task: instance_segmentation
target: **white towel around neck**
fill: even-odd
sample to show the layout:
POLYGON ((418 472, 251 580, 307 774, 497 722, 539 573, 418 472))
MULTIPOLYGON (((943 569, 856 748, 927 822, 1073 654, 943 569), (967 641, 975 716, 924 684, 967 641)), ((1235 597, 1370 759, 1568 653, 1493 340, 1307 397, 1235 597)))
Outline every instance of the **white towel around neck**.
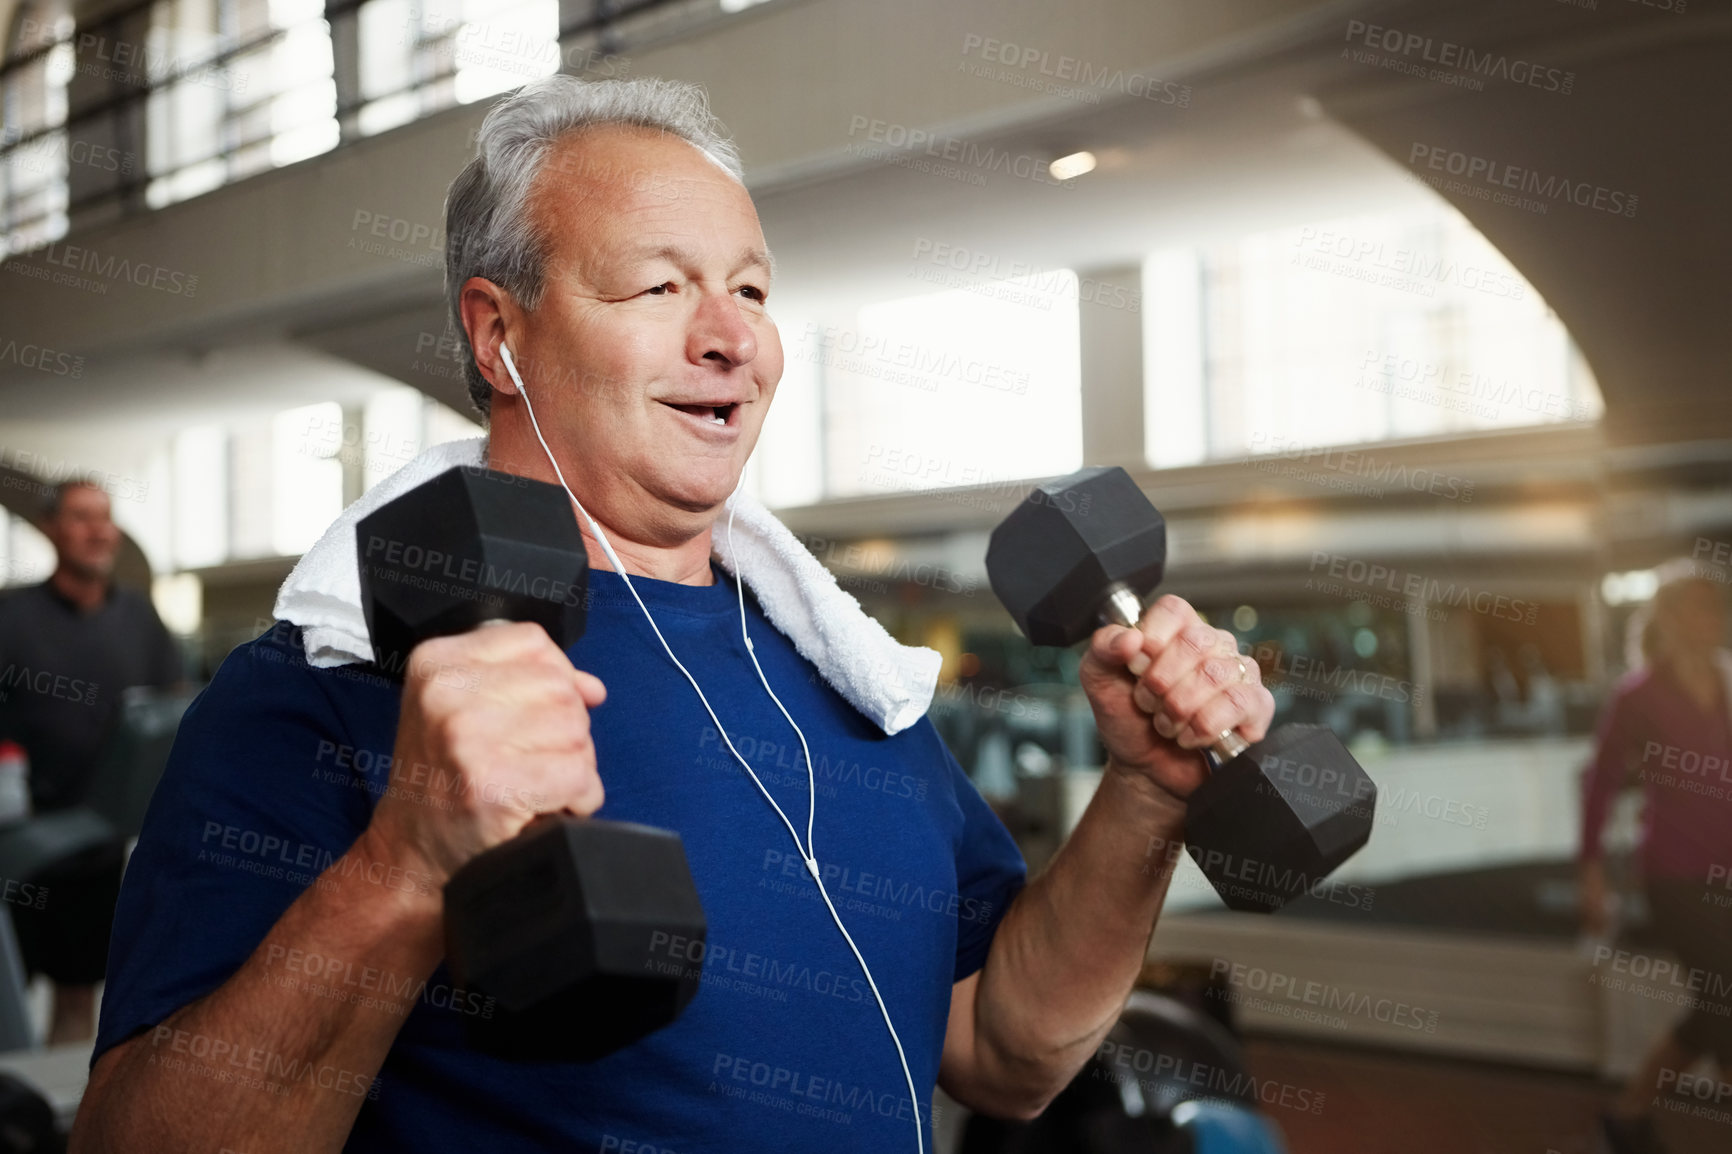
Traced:
MULTIPOLYGON (((926 713, 936 687, 941 656, 933 649, 901 645, 887 632, 773 514, 741 490, 729 500, 712 533, 714 556, 731 575, 743 561, 745 578, 768 618, 834 689, 890 736, 906 728, 926 713), (734 513, 734 550, 728 548, 726 516, 734 513)), ((308 664, 322 668, 372 661, 372 648, 360 599, 355 527, 359 519, 393 498, 452 467, 485 465, 485 437, 442 444, 426 451, 350 505, 297 564, 280 589, 274 608, 276 618, 301 626, 308 664)))

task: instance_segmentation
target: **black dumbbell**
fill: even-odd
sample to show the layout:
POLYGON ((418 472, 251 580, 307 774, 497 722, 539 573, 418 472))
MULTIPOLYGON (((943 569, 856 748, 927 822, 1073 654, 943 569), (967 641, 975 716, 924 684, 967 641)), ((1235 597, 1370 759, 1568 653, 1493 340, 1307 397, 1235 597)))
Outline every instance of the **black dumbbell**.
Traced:
MULTIPOLYGON (((1314 886, 1366 843, 1371 832, 1377 787, 1331 731, 1321 726, 1285 725, 1252 746, 1231 731, 1209 748, 1216 762, 1208 778, 1188 799, 1186 848, 1230 908, 1269 913, 1314 886)), ((1163 577, 1166 554, 1165 520, 1122 468, 1097 466, 1039 486, 992 532, 986 559, 991 586, 1030 642, 1071 647, 1107 623, 1136 627, 1146 599, 1163 577)))
MULTIPOLYGON (((470 1043, 497 1056, 520 1060, 588 1061, 604 1056, 673 1021, 698 991, 698 972, 654 957, 651 944, 677 937, 704 942, 706 921, 678 834, 648 826, 580 818, 568 813, 537 816, 518 836, 475 857, 451 876, 443 891, 446 959, 454 985, 495 1001, 492 1016, 468 1015, 465 1026, 470 1043)), ((362 600, 378 665, 393 676, 404 676, 409 651, 422 641, 500 621, 539 623, 563 650, 580 638, 585 624, 588 567, 585 547, 566 493, 558 486, 481 468, 456 467, 387 503, 357 523, 362 600)))

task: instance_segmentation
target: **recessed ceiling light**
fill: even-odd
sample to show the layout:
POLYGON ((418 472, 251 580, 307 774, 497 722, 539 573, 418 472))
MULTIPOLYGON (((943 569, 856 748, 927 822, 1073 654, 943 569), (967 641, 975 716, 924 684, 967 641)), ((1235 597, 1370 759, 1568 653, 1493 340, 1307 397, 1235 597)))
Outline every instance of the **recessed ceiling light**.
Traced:
POLYGON ((1098 160, 1092 152, 1080 151, 1057 159, 1050 163, 1049 172, 1054 178, 1060 180, 1070 180, 1094 170, 1098 160))

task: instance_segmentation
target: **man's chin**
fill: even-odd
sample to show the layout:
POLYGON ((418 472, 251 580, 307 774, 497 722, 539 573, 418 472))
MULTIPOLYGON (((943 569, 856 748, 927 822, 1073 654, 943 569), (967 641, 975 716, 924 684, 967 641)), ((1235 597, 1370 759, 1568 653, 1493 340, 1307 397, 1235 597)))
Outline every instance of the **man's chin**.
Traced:
POLYGON ((111 557, 104 560, 63 559, 62 566, 81 580, 106 581, 112 579, 116 566, 116 559, 111 557))

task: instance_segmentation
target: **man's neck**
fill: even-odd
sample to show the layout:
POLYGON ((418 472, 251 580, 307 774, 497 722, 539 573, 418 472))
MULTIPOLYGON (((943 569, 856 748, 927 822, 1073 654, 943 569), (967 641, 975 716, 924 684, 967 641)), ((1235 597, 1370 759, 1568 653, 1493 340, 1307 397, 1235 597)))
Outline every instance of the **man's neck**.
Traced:
POLYGON ((54 590, 81 610, 89 611, 99 607, 106 601, 109 594, 109 581, 104 577, 79 574, 63 566, 59 566, 49 579, 54 590))
MULTIPOLYGON (((610 521, 600 504, 577 490, 577 496, 602 529, 629 576, 700 586, 714 585, 714 574, 711 568, 712 528, 708 526, 689 538, 673 542, 644 540, 610 521)), ((501 449, 501 442, 512 440, 496 427, 488 436, 487 466, 556 485, 560 483, 537 443, 501 449)), ((614 572, 615 566, 607 556, 587 519, 574 508, 592 569, 614 572)))
MULTIPOLYGON (((679 547, 665 548, 629 540, 613 527, 603 524, 602 529, 629 575, 689 585, 714 585, 714 575, 709 563, 711 535, 709 529, 679 547)), ((594 536, 590 526, 580 515, 579 520, 592 568, 611 571, 615 568, 594 536)))

